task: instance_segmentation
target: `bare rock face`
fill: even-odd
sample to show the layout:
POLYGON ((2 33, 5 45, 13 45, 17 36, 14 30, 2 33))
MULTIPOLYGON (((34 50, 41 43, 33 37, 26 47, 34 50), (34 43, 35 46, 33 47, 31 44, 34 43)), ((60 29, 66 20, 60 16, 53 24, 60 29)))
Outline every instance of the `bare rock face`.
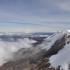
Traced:
POLYGON ((0 70, 54 70, 54 68, 48 68, 50 67, 50 63, 47 61, 49 61, 48 58, 42 58, 38 61, 36 62, 38 63, 33 63, 27 60, 28 61, 24 61, 23 59, 13 62, 9 62, 5 64, 1 67, 0 66, 0 70))
POLYGON ((52 57, 50 56, 57 54, 62 48, 63 50, 65 43, 66 45, 66 41, 65 34, 61 39, 57 39, 56 41, 47 52, 46 51, 45 57, 52 57))

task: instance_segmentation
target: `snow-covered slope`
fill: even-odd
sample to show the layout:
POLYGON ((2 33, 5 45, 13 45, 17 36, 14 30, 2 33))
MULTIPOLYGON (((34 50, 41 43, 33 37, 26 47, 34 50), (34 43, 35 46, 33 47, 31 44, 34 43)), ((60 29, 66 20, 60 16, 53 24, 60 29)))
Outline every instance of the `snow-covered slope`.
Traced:
POLYGON ((51 62, 53 66, 63 65, 68 63, 69 65, 70 61, 70 43, 69 45, 65 45, 63 49, 59 51, 59 53, 55 55, 54 55, 50 58, 50 62, 51 62))
MULTIPOLYGON (((62 69, 63 67, 63 70, 68 70, 68 66, 70 63, 70 43, 65 42, 67 43, 66 44, 63 49, 60 50, 59 53, 58 52, 55 56, 54 54, 50 59, 50 62, 52 66, 56 67, 60 65, 62 69)), ((70 41, 69 37, 65 40, 69 39, 70 41)))

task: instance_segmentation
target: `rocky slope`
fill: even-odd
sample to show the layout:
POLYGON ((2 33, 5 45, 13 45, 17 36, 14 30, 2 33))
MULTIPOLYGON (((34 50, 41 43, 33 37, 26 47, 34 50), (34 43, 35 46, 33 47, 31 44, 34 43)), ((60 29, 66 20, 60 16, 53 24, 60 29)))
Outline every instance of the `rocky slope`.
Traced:
POLYGON ((0 70, 57 70, 60 68, 58 66, 56 69, 50 65, 52 64, 49 63, 49 59, 52 55, 56 55, 54 54, 59 53, 57 52, 61 50, 59 49, 62 49, 64 47, 66 38, 65 39, 65 35, 60 39, 56 40, 56 41, 51 47, 48 51, 42 50, 41 52, 40 49, 36 48, 30 49, 27 50, 27 52, 23 52, 22 50, 19 51, 22 51, 22 53, 17 53, 13 56, 16 56, 17 54, 16 60, 5 63, 4 65, 0 67, 0 70), (21 59, 18 58, 22 55, 20 54, 24 54, 23 55, 21 59), (37 52, 37 50, 38 50, 38 51, 37 52), (19 55, 18 56, 18 54, 19 54, 19 55), (24 57, 23 58, 23 56, 24 56, 24 57))

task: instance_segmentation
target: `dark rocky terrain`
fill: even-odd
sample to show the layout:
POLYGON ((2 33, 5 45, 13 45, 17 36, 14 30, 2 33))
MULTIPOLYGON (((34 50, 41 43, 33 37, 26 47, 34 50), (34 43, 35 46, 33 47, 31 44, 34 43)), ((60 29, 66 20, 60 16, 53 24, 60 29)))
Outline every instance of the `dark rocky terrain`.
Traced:
MULTIPOLYGON (((56 54, 56 52, 57 54, 59 50, 63 48, 65 44, 65 39, 66 41, 65 36, 65 34, 61 39, 57 40, 48 51, 43 50, 40 52, 36 52, 35 50, 38 50, 39 51, 39 49, 33 48, 34 49, 30 49, 26 50, 29 51, 27 53, 22 51, 23 50, 19 50, 23 52, 23 55, 21 59, 18 58, 19 56, 20 58, 21 53, 20 55, 16 57, 17 59, 15 61, 11 61, 6 63, 2 66, 1 65, 0 70, 59 70, 60 66, 59 66, 56 68, 52 67, 50 63, 49 64, 49 59, 51 56, 56 54), (24 56, 26 57, 23 57, 24 56)), ((19 53, 16 53, 17 56, 19 53)))

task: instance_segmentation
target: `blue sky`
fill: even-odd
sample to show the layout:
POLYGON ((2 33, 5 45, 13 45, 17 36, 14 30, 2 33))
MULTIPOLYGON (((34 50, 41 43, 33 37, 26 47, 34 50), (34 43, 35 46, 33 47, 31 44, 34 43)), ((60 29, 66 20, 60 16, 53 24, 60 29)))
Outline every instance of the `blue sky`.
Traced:
POLYGON ((11 32, 15 31, 16 32, 29 32, 44 31, 52 31, 65 30, 70 29, 70 0, 0 0, 0 31, 4 31, 11 32))

